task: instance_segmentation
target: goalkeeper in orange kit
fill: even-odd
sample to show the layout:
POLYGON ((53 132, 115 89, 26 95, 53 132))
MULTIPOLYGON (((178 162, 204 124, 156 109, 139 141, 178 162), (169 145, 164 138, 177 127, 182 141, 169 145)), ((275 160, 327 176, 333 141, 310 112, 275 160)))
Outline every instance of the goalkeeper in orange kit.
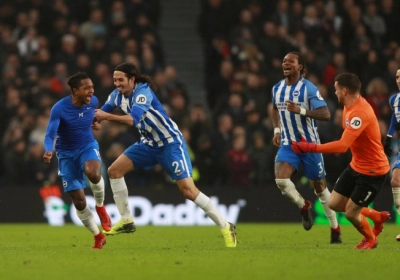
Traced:
POLYGON ((344 131, 340 140, 322 144, 306 142, 304 138, 301 142, 292 142, 292 149, 297 153, 345 153, 349 147, 353 156, 349 165, 340 176, 336 183, 328 204, 331 209, 338 212, 345 212, 346 217, 363 236, 362 240, 354 249, 374 249, 378 243, 377 237, 383 228, 383 223, 391 217, 388 211, 379 212, 370 208, 366 208, 374 199, 385 182, 389 172, 390 166, 382 145, 378 121, 371 106, 360 94, 361 84, 357 76, 350 73, 342 73, 335 77, 335 93, 340 104, 344 105, 342 124, 344 131), (365 217, 368 217, 374 221, 374 230, 370 226, 365 217))

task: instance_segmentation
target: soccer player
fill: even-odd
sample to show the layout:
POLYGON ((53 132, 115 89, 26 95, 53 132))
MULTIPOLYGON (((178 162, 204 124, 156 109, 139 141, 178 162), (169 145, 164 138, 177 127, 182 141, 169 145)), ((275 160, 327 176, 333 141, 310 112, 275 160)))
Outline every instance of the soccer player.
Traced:
POLYGON ((389 171, 390 167, 381 142, 379 123, 371 106, 360 94, 361 84, 357 76, 351 73, 343 73, 335 77, 335 93, 340 104, 344 105, 342 124, 344 131, 340 140, 321 144, 309 139, 302 138, 300 142, 292 141, 292 148, 297 153, 345 153, 349 147, 353 156, 349 165, 338 178, 328 204, 330 208, 336 211, 345 212, 346 217, 363 236, 362 240, 354 249, 374 249, 378 243, 377 237, 383 228, 383 223, 390 217, 389 212, 379 212, 367 207, 374 199, 384 183, 389 171), (372 219, 375 224, 373 231, 369 225, 366 216, 372 219))
POLYGON ((316 119, 326 121, 330 119, 330 113, 316 86, 304 77, 306 70, 304 58, 298 52, 289 52, 284 58, 282 63, 283 73, 285 78, 274 86, 272 90, 273 111, 272 118, 274 129, 273 144, 279 147, 275 160, 275 180, 278 187, 284 195, 299 207, 302 218, 303 226, 305 230, 310 230, 313 225, 313 205, 311 201, 305 200, 297 190, 290 178, 297 171, 302 163, 305 175, 310 181, 311 186, 314 188, 314 192, 319 199, 322 205, 326 216, 329 220, 331 231, 331 243, 342 243, 340 228, 338 224, 335 212, 329 208, 327 203, 331 195, 326 184, 324 162, 321 154, 310 154, 298 155, 294 153, 290 145, 291 141, 296 141, 300 140, 299 135, 305 135, 308 140, 321 143, 317 131, 316 119))
POLYGON ((101 249, 106 242, 105 236, 99 229, 95 221, 91 210, 87 205, 84 191, 85 185, 84 173, 88 177, 90 184, 96 203, 96 211, 100 218, 101 224, 104 230, 111 230, 111 221, 104 206, 104 181, 101 175, 101 161, 98 142, 95 139, 91 128, 100 129, 99 122, 94 122, 94 112, 98 104, 98 100, 94 93, 94 87, 91 79, 84 73, 79 72, 72 76, 68 80, 68 84, 72 92, 72 94, 59 100, 52 108, 48 125, 44 141, 45 152, 43 158, 46 163, 49 163, 53 155, 53 145, 56 137, 55 149, 58 160, 59 177, 60 175, 64 189, 70 196, 76 209, 77 215, 80 219, 85 227, 94 235, 94 241, 93 249, 101 249))
MULTIPOLYGON (((391 96, 389 100, 390 105, 393 110, 391 121, 388 131, 385 143, 385 153, 389 158, 392 154, 391 147, 392 137, 395 130, 400 131, 400 92, 391 96)), ((400 214, 400 153, 398 153, 395 163, 392 168, 392 173, 391 184, 393 196, 394 204, 397 210, 398 214, 400 214)), ((400 69, 398 69, 396 73, 396 83, 400 91, 400 69)), ((397 241, 400 241, 400 233, 396 238, 397 241)))
POLYGON ((185 198, 191 200, 197 205, 219 226, 227 247, 236 247, 235 226, 224 219, 208 197, 197 189, 192 178, 192 168, 185 141, 176 124, 169 117, 154 93, 156 89, 154 82, 147 76, 141 75, 136 67, 130 63, 123 63, 116 67, 113 74, 113 78, 116 89, 110 94, 106 103, 95 112, 95 118, 99 121, 106 120, 137 127, 141 137, 140 141, 127 148, 109 167, 108 172, 115 202, 122 219, 108 231, 102 231, 107 235, 135 232, 136 228, 128 204, 128 192, 124 177, 126 173, 132 171, 136 168, 149 169, 159 163, 176 182, 179 189, 185 198), (119 115, 110 113, 116 108, 120 108, 125 114, 119 115))

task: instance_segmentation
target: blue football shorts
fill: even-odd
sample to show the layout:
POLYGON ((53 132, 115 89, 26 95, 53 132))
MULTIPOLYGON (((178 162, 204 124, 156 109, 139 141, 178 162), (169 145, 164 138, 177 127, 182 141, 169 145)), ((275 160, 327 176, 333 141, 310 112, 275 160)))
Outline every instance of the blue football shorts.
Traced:
POLYGON ((101 161, 99 150, 99 146, 97 141, 95 141, 88 145, 87 145, 81 149, 72 151, 57 151, 56 155, 58 156, 59 176, 61 177, 64 190, 66 192, 85 188, 86 186, 84 175, 84 165, 86 161, 93 160, 101 161))
POLYGON ((131 159, 134 164, 135 168, 140 168, 146 170, 153 168, 156 164, 160 164, 172 179, 177 180, 192 177, 192 166, 184 139, 182 137, 178 140, 161 147, 153 147, 147 144, 140 142, 135 143, 126 149, 124 153, 127 157, 131 159))
POLYGON ((302 164, 304 173, 307 178, 311 180, 320 180, 324 179, 326 175, 323 158, 321 153, 312 153, 296 154, 292 149, 290 145, 281 145, 278 150, 275 160, 275 163, 280 162, 286 162, 290 164, 295 167, 298 172, 301 163, 302 164))

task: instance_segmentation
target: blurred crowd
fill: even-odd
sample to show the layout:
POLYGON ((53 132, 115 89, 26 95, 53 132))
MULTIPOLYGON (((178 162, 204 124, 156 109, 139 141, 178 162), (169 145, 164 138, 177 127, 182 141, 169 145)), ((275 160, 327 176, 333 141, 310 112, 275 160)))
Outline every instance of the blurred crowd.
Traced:
MULTIPOLYGON (((83 0, 77 1, 55 0, 1 0, 0 5, 0 127, 1 151, 0 185, 35 186, 57 182, 57 162, 47 165, 43 163, 43 140, 51 107, 56 101, 71 93, 65 81, 78 70, 89 74, 95 85, 95 92, 102 105, 113 88, 112 72, 115 66, 125 61, 133 62, 143 73, 152 77, 158 86, 157 94, 168 113, 179 126, 187 141, 194 170, 193 177, 199 186, 250 188, 274 183, 273 167, 276 148, 272 146, 271 99, 271 87, 282 78, 281 60, 288 51, 298 51, 306 58, 308 79, 317 85, 331 112, 331 122, 319 122, 319 131, 322 142, 331 141, 340 137, 342 108, 338 106, 333 89, 333 80, 337 74, 347 71, 357 73, 363 85, 362 93, 372 105, 380 121, 382 133, 385 137, 392 112, 388 103, 389 96, 397 92, 395 73, 400 66, 400 34, 397 29, 400 24, 400 2, 391 0, 344 0, 340 1, 326 0, 293 1, 287 0, 202 0, 197 20, 198 34, 202 38, 204 59, 204 87, 206 94, 205 103, 191 103, 190 96, 198 93, 188 92, 185 82, 181 80, 173 65, 166 65, 159 29, 163 3, 159 0, 83 0)), ((136 129, 102 121, 102 130, 94 133, 100 145, 105 177, 107 168, 129 145, 138 140, 136 129)), ((174 184, 157 165, 153 170, 132 172, 126 178, 128 185, 141 187, 174 184)), ((328 182, 332 184, 351 158, 349 153, 341 155, 324 155, 328 182)))

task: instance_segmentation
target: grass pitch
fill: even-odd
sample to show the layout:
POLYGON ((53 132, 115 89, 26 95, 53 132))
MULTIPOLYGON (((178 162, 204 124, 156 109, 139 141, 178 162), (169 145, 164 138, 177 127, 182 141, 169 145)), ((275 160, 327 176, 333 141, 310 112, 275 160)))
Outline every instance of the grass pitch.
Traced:
POLYGON ((223 240, 217 227, 156 227, 152 226, 140 227, 132 234, 123 234, 107 238, 107 243, 102 250, 92 250, 93 238, 85 228, 72 225, 54 228, 44 224, 0 225, 0 279, 69 279, 207 279, 325 279, 363 279, 400 279, 400 242, 395 241, 395 236, 400 233, 400 227, 389 223, 379 237, 378 249, 362 251, 352 249, 361 239, 361 235, 351 226, 342 226, 342 234, 343 244, 329 245, 329 226, 314 226, 308 233, 302 229, 302 224, 237 224, 238 248, 225 248, 223 240))

